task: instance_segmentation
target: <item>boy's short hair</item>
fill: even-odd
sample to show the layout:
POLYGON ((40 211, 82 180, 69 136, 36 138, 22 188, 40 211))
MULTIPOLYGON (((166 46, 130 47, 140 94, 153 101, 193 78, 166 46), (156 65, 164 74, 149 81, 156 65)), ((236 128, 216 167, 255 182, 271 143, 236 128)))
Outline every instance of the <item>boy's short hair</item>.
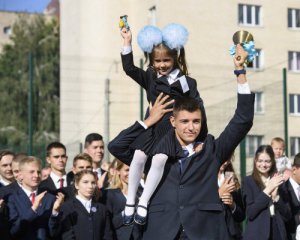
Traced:
POLYGON ((66 153, 66 149, 65 145, 61 144, 63 143, 57 142, 53 142, 49 144, 46 149, 47 153, 46 152, 47 156, 48 157, 49 157, 52 149, 54 148, 58 149, 56 148, 64 149, 64 150, 66 153))
POLYGON ((283 139, 279 137, 276 137, 271 140, 271 145, 275 142, 282 143, 284 148, 285 146, 285 141, 283 139))
POLYGON ((295 155, 294 159, 293 166, 298 167, 300 167, 300 153, 299 153, 295 155))
POLYGON ((84 147, 86 148, 94 141, 103 141, 103 139, 102 135, 101 135, 97 133, 91 133, 87 135, 85 139, 85 142, 84 147))
POLYGON ((15 163, 19 163, 22 159, 28 156, 26 153, 19 153, 15 154, 12 161, 15 163))
POLYGON ((19 168, 21 171, 24 166, 25 165, 30 163, 34 163, 38 164, 40 170, 42 167, 42 165, 41 160, 36 157, 32 156, 27 156, 23 158, 22 158, 20 162, 19 163, 19 168))
POLYGON ((13 152, 9 150, 2 150, 0 153, 0 162, 4 156, 10 155, 14 157, 15 156, 14 152, 13 152))
POLYGON ((73 162, 73 166, 75 167, 78 160, 81 160, 89 162, 92 166, 93 162, 93 161, 91 157, 89 157, 91 156, 85 153, 81 153, 79 154, 78 154, 74 157, 73 162))
POLYGON ((173 108, 173 115, 175 116, 179 111, 183 111, 194 112, 200 110, 202 115, 203 115, 200 107, 200 103, 197 99, 189 97, 181 97, 176 99, 173 108))

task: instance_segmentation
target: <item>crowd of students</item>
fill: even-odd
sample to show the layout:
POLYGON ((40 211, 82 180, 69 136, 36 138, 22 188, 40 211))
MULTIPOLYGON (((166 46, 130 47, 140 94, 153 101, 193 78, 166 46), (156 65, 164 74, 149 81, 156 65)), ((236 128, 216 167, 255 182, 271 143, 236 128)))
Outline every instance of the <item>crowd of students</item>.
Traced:
MULTIPOLYGON (((47 161, 50 165, 51 172, 45 180, 41 180, 41 161, 34 157, 23 154, 15 154, 10 151, 2 151, 0 161, 1 165, 0 198, 1 207, 0 222, 0 233, 1 239, 136 239, 142 239, 143 231, 143 226, 136 224, 124 225, 123 219, 128 187, 128 180, 129 166, 115 158, 99 178, 93 169, 93 158, 87 153, 79 153, 73 160, 72 170, 66 175, 65 166, 67 157, 64 145, 58 142, 49 144, 47 161), (66 184, 62 183, 61 179, 66 179, 66 184), (61 177, 57 172, 59 168, 61 177), (52 162, 55 158, 58 162, 52 162)), ((232 165, 233 156, 221 165, 218 175, 219 197, 224 206, 223 211, 228 233, 231 239, 299 239, 297 235, 297 228, 300 223, 300 154, 296 155, 293 161, 286 159, 285 168, 278 171, 277 167, 284 156, 284 141, 280 138, 274 138, 270 145, 262 145, 257 150, 253 162, 253 172, 240 183, 232 165), (245 231, 242 230, 242 223, 246 219, 245 231)), ((142 184, 140 184, 137 198, 142 194, 142 184)))

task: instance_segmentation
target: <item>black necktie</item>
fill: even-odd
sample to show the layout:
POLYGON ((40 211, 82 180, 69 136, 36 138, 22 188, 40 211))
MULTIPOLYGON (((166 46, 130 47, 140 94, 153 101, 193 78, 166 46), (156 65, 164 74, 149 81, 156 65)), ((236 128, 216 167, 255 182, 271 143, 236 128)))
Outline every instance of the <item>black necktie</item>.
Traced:
POLYGON ((186 162, 187 159, 189 155, 189 151, 187 149, 183 149, 183 156, 180 160, 179 158, 180 169, 180 173, 182 174, 185 168, 186 162))

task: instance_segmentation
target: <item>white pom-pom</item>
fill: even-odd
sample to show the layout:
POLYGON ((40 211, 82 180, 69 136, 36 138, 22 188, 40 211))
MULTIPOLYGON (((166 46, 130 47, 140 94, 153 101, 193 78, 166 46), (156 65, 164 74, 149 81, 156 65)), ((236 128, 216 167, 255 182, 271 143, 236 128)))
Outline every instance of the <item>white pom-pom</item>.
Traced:
POLYGON ((138 44, 143 51, 149 53, 151 53, 153 49, 153 47, 161 43, 162 43, 162 33, 160 29, 154 26, 152 26, 148 25, 150 26, 146 26, 138 33, 137 40, 138 44))
POLYGON ((186 43, 188 39, 188 32, 186 28, 182 25, 174 23, 170 23, 172 24, 168 24, 162 31, 163 38, 163 42, 171 49, 179 49, 183 47, 186 43))

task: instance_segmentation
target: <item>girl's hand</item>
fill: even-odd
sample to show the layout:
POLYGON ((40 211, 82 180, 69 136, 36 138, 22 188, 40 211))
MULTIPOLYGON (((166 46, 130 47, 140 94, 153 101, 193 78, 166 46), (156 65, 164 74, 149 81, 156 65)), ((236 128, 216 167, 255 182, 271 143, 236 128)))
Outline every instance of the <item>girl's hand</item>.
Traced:
POLYGON ((60 192, 58 192, 58 194, 56 196, 56 201, 54 203, 52 210, 52 212, 59 212, 60 210, 60 208, 62 204, 64 201, 64 194, 60 192))
POLYGON ((229 193, 224 193, 221 197, 222 202, 227 205, 232 206, 234 203, 232 195, 229 193))
POLYGON ((244 65, 246 60, 248 56, 248 54, 241 45, 242 44, 237 44, 236 49, 236 53, 233 59, 234 59, 234 63, 236 70, 240 70, 244 68, 244 65))
POLYGON ((278 187, 277 187, 272 191, 271 196, 271 197, 273 201, 277 198, 278 194, 278 187))
POLYGON ((0 199, 0 211, 4 206, 4 200, 2 199, 0 199))
POLYGON ((131 30, 124 27, 123 27, 120 32, 122 37, 123 37, 124 41, 124 46, 131 46, 132 38, 131 30))
POLYGON ((264 192, 268 195, 271 196, 272 192, 280 185, 284 182, 284 178, 283 178, 282 174, 275 174, 266 184, 266 186, 264 190, 262 191, 264 192))
POLYGON ((223 183, 219 188, 218 193, 219 191, 219 197, 222 198, 223 194, 226 193, 230 193, 234 191, 235 189, 235 182, 233 180, 233 176, 232 176, 227 179, 225 179, 223 183))

